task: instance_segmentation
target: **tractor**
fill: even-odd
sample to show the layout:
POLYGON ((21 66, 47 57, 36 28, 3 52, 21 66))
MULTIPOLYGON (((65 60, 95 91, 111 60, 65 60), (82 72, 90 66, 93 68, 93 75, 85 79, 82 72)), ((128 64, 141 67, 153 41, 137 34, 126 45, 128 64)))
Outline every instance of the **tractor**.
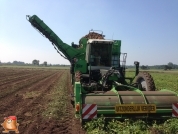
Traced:
POLYGON ((126 77, 126 63, 127 53, 121 53, 121 40, 113 40, 105 39, 102 31, 94 30, 90 30, 88 34, 84 36, 79 40, 79 44, 71 43, 71 45, 66 44, 36 15, 31 16, 27 15, 26 17, 33 27, 37 29, 40 33, 50 41, 59 54, 70 62, 71 66, 70 65, 71 82, 73 90, 70 94, 71 100, 75 110, 75 117, 80 119, 83 122, 97 118, 102 115, 106 118, 123 119, 129 118, 140 119, 167 119, 173 117, 173 105, 178 103, 178 94, 172 91, 164 89, 157 91, 155 85, 154 81, 151 75, 147 72, 139 72, 139 62, 137 61, 134 62, 135 66, 135 77, 126 77))

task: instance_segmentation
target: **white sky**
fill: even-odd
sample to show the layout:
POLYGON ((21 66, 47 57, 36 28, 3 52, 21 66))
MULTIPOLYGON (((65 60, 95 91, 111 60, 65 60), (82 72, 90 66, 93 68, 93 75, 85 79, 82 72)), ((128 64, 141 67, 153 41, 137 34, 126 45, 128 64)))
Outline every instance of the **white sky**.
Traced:
POLYGON ((128 53, 127 65, 133 65, 134 61, 139 61, 143 65, 151 65, 166 64, 169 62, 173 62, 174 64, 178 64, 178 0, 138 0, 134 1, 124 0, 126 1, 118 0, 113 0, 112 2, 104 0, 98 0, 94 2, 78 0, 74 1, 66 0, 55 0, 51 1, 37 0, 13 0, 15 1, 0 0, 0 58, 1 62, 12 62, 15 60, 30 63, 35 59, 39 60, 41 63, 45 61, 52 64, 69 64, 69 62, 60 56, 48 40, 39 34, 30 24, 26 19, 26 15, 33 15, 35 14, 41 19, 66 43, 70 45, 72 41, 78 44, 80 38, 88 33, 88 31, 92 29, 97 30, 102 30, 107 39, 115 39, 122 40, 121 50, 128 53))

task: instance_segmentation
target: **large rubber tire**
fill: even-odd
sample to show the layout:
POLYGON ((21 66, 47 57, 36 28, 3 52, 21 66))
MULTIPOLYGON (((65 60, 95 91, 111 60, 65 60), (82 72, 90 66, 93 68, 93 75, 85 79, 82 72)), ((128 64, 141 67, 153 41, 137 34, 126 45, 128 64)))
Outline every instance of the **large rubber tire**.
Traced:
POLYGON ((140 85, 140 90, 145 91, 155 91, 156 89, 154 81, 151 75, 147 72, 138 72, 140 73, 136 76, 135 81, 136 82, 140 85))

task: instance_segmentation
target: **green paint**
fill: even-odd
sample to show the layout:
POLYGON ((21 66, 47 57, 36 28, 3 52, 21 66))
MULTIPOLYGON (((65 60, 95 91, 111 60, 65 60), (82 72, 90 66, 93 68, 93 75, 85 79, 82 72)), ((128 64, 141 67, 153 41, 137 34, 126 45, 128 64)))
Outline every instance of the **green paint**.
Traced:
POLYGON ((75 71, 80 71, 82 73, 86 73, 87 71, 87 64, 85 60, 78 60, 75 65, 74 71, 77 72, 75 71))
MULTIPOLYGON (((66 58, 68 60, 71 62, 73 58, 76 58, 77 60, 74 67, 74 72, 79 71, 82 73, 87 73, 88 71, 88 64, 86 60, 87 42, 88 39, 84 38, 83 37, 80 41, 80 48, 74 48, 71 46, 65 43, 47 26, 38 16, 34 15, 30 17, 29 18, 29 22, 37 29, 47 38, 48 38, 51 43, 60 51, 61 51, 66 58)), ((75 106, 78 102, 80 105, 80 109, 79 113, 75 113, 77 118, 81 118, 82 108, 82 104, 85 102, 82 102, 82 96, 86 95, 87 96, 94 96, 99 97, 103 96, 107 97, 107 96, 112 98, 113 96, 118 98, 119 99, 115 102, 121 104, 121 96, 113 84, 111 91, 115 93, 114 95, 100 95, 96 94, 90 95, 86 94, 89 93, 83 89, 80 83, 81 82, 75 82, 73 77, 75 76, 73 74, 72 76, 72 83, 74 84, 75 106)), ((104 104, 103 108, 98 108, 98 115, 104 114, 105 115, 111 115, 115 117, 113 118, 126 118, 127 116, 128 115, 116 114, 115 115, 114 105, 108 99, 108 101, 97 104, 104 104), (107 107, 107 106, 111 106, 112 107, 107 107)), ((121 40, 114 40, 114 43, 112 47, 112 56, 120 57, 121 51, 121 40)), ((125 80, 125 85, 121 84, 116 86, 126 87, 133 91, 137 92, 139 95, 143 97, 145 104, 147 104, 148 103, 143 92, 138 89, 128 85, 126 81, 125 80)), ((162 118, 166 118, 168 116, 163 116, 167 113, 172 113, 172 109, 157 109, 155 113, 161 115, 162 118)), ((113 75, 109 77, 109 80, 118 81, 120 80, 115 76, 117 75, 113 75)), ((170 92, 175 94, 175 96, 178 96, 178 93, 168 90, 164 89, 159 92, 166 92, 164 91, 170 92)), ((134 78, 123 78, 125 79, 129 79, 131 84, 134 78)), ((134 98, 134 95, 129 97, 130 99, 134 98)), ((156 101, 153 103, 157 104, 160 103, 156 101)), ((159 96, 162 94, 157 94, 154 96, 159 96)), ((134 101, 130 102, 134 104, 134 101)), ((124 96, 128 96, 127 94, 124 96)), ((95 103, 93 102, 91 101, 91 103, 95 103)), ((135 115, 137 114, 132 114, 135 115)))

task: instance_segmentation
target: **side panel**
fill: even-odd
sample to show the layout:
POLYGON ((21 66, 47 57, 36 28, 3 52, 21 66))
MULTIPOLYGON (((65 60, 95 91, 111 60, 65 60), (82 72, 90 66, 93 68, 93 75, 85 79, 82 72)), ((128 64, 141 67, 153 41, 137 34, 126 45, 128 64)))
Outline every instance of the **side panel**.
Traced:
POLYGON ((114 44, 112 48, 112 66, 117 66, 121 63, 119 63, 120 59, 119 61, 120 57, 121 51, 121 40, 116 40, 115 39, 114 44))
POLYGON ((75 71, 80 71, 82 73, 87 73, 88 69, 87 71, 87 64, 85 60, 78 60, 75 64, 75 66, 74 71, 77 72, 75 71))
POLYGON ((114 43, 112 50, 112 54, 115 55, 119 55, 121 52, 121 40, 115 40, 114 43))
POLYGON ((82 112, 82 107, 81 109, 82 105, 81 92, 81 86, 80 82, 75 82, 74 89, 74 93, 75 99, 74 98, 75 107, 75 116, 76 118, 80 118, 80 116, 82 112), (76 110, 77 108, 76 109, 77 105, 79 105, 79 110, 78 111, 76 110))

